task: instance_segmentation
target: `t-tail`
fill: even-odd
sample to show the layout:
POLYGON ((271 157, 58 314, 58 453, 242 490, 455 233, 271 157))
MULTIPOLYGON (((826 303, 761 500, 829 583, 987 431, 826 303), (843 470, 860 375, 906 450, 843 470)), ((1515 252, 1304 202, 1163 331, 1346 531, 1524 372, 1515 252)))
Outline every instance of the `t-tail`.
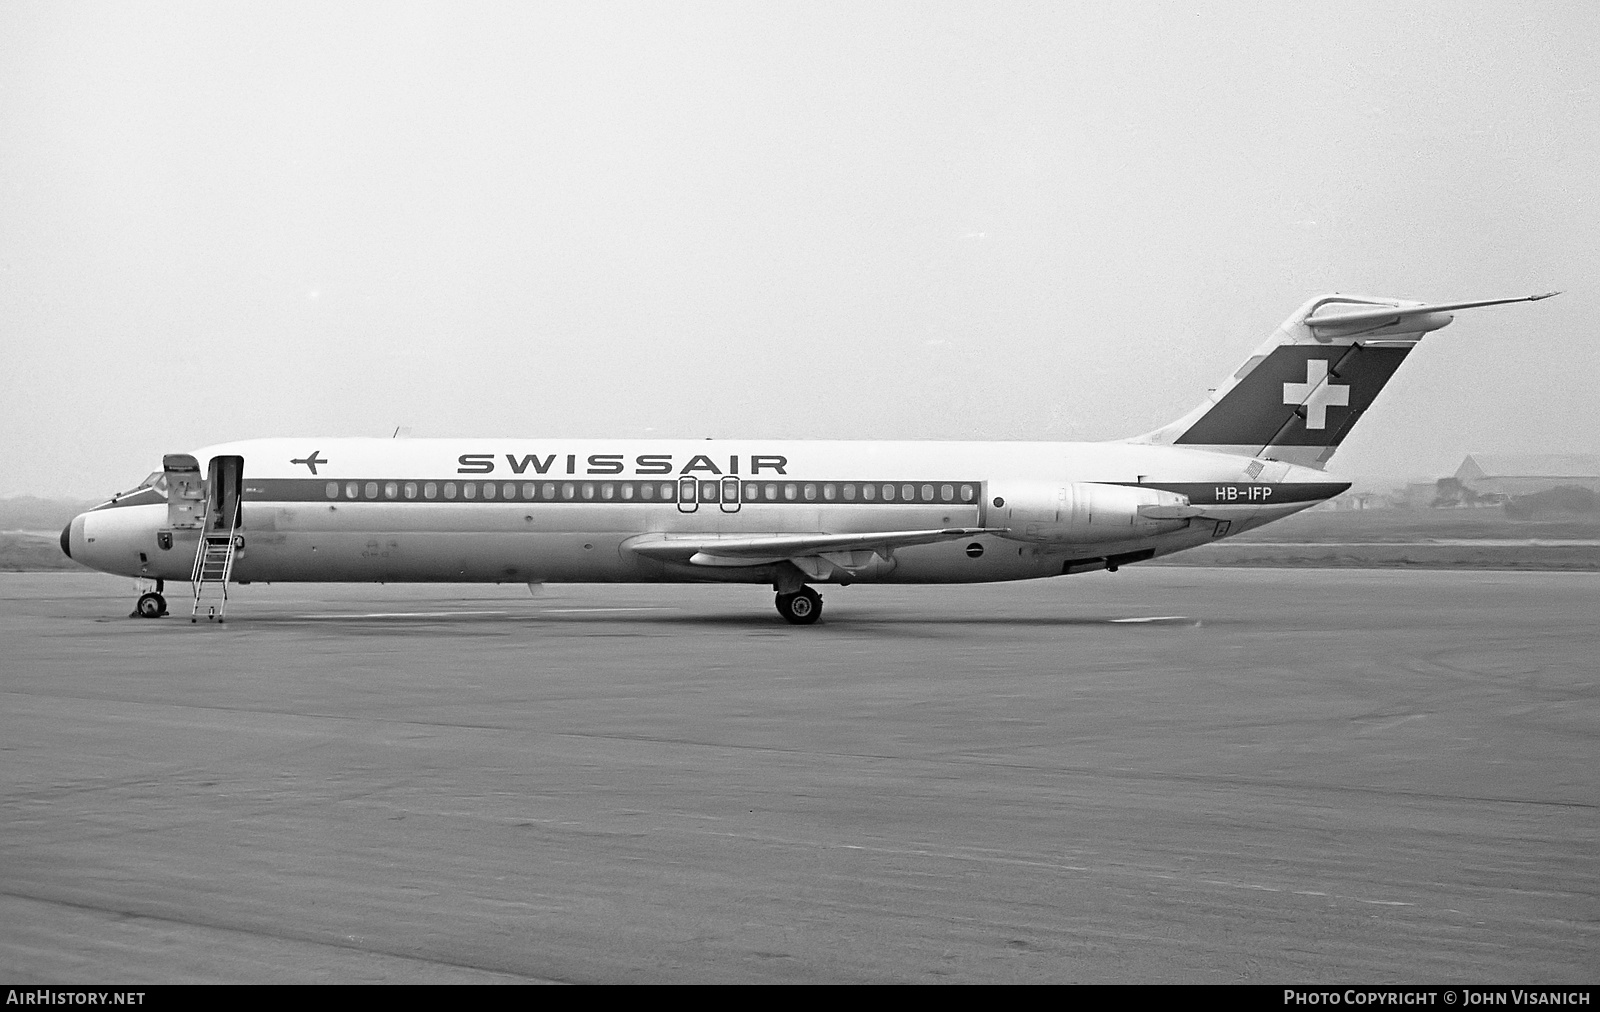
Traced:
POLYGON ((1237 371, 1220 384, 1200 406, 1174 422, 1130 441, 1230 453, 1322 468, 1423 336, 1449 324, 1457 310, 1545 299, 1558 292, 1519 298, 1438 304, 1334 294, 1311 299, 1288 318, 1237 371))

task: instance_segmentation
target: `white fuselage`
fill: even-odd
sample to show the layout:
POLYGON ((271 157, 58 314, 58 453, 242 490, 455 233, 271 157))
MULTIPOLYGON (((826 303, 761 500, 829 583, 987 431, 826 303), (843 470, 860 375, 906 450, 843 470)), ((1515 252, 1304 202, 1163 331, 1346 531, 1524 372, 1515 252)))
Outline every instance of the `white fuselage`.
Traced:
MULTIPOLYGON (((895 548, 874 564, 820 582, 956 583, 1024 579, 1072 572, 1074 560, 1102 560, 1147 551, 1159 556, 1237 533, 1322 502, 1347 486, 1320 471, 1235 455, 1129 443, 542 440, 490 439, 265 439, 213 445, 194 452, 202 470, 213 457, 243 458, 242 501, 232 573, 234 581, 511 582, 772 582, 771 565, 699 565, 632 552, 630 540, 663 535, 841 534, 985 527, 997 533, 895 548), (1172 490, 1203 506, 1203 515, 1159 522, 1141 520, 1083 540, 1028 533, 1073 483, 1172 490)), ((201 532, 171 528, 166 497, 149 492, 82 514, 63 537, 72 557, 96 569, 138 578, 189 579, 201 532)))

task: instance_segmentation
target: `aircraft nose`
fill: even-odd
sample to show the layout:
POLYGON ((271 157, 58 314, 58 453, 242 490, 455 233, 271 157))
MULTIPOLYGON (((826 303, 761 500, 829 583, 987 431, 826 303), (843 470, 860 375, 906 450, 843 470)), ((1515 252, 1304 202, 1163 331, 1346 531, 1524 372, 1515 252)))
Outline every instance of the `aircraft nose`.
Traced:
POLYGON ((63 553, 69 558, 71 558, 70 538, 72 525, 70 522, 62 530, 60 538, 60 542, 63 553))

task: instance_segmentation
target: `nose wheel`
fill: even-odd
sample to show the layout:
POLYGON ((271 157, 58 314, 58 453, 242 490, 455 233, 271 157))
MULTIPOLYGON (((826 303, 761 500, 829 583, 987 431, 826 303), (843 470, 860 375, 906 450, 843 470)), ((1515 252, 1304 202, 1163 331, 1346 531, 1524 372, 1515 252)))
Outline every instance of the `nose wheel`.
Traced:
POLYGON ((822 600, 819 594, 809 586, 803 586, 798 592, 787 594, 780 593, 776 596, 775 603, 779 614, 791 624, 814 624, 820 616, 822 608, 822 600))
POLYGON ((148 592, 139 597, 131 617, 150 618, 150 619, 162 617, 168 613, 167 602, 162 594, 154 592, 148 592))

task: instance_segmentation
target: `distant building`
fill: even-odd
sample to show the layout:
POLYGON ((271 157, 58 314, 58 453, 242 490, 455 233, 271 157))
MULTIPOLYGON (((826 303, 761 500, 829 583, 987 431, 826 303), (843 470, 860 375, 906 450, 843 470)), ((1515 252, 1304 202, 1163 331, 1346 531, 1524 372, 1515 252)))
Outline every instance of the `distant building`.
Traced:
POLYGON ((1400 508, 1424 508, 1432 506, 1437 494, 1437 486, 1435 482, 1409 482, 1392 492, 1385 498, 1388 506, 1400 508))
POLYGON ((1460 484, 1480 496, 1506 497, 1531 494, 1558 487, 1577 486, 1600 492, 1600 454, 1513 454, 1473 453, 1466 457, 1454 476, 1460 484))
POLYGON ((1327 511, 1343 512, 1364 510, 1368 508, 1370 503, 1381 502, 1375 492, 1368 491, 1350 491, 1337 496, 1312 509, 1327 511))

